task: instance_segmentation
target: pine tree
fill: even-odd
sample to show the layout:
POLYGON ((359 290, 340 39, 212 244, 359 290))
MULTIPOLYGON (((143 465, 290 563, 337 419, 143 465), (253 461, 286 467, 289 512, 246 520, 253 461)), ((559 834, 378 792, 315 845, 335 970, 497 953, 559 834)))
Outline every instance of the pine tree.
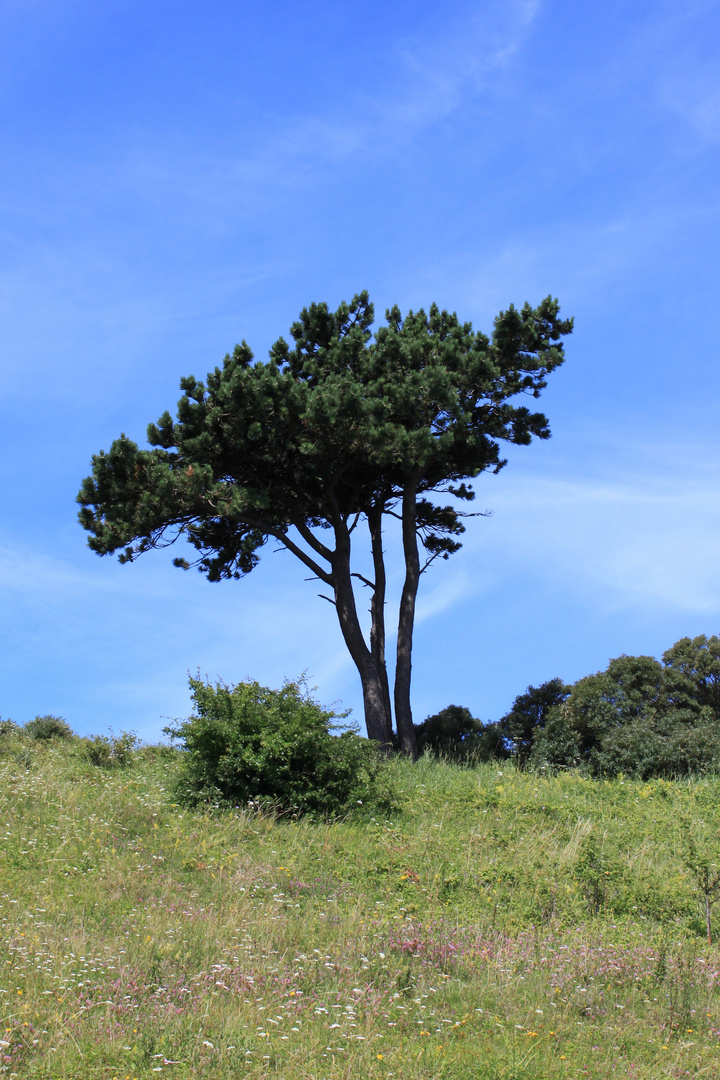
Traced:
MULTIPOLYGON (((487 469, 497 473, 506 463, 499 454, 500 441, 522 444, 550 437, 546 416, 509 401, 523 394, 538 398, 549 373, 564 361, 561 337, 571 332, 572 320, 560 320, 558 302, 549 297, 537 307, 509 308, 498 315, 490 338, 436 306, 403 316, 397 307, 386 312, 386 323, 372 337, 373 308, 365 292, 331 312, 326 304, 311 304, 291 328, 292 345, 280 337, 266 362, 257 361, 244 341, 202 382, 191 376, 182 379, 176 421, 166 412, 148 430, 149 451, 122 436, 92 460, 92 475, 84 480, 79 496, 81 525, 90 533, 89 546, 100 555, 118 551, 121 563, 185 537, 198 553, 192 563, 212 581, 246 576, 257 564, 261 547, 272 539, 291 551, 329 591, 343 636, 361 679, 368 736, 389 746, 392 741, 392 709, 385 653, 386 572, 382 537, 388 515, 400 520, 405 567, 400 607, 393 697, 398 744, 409 755, 417 752, 410 702, 411 658, 416 599, 420 577, 435 559, 446 559, 461 547, 463 505, 475 497, 469 481, 487 469), (374 566, 372 579, 354 571, 351 556, 360 529, 366 529, 374 566), (360 627, 354 585, 357 580, 370 589, 371 629, 368 642, 360 627), (453 505, 438 505, 438 494, 450 495, 453 505)), ((174 564, 187 569, 191 561, 180 555, 174 564)))

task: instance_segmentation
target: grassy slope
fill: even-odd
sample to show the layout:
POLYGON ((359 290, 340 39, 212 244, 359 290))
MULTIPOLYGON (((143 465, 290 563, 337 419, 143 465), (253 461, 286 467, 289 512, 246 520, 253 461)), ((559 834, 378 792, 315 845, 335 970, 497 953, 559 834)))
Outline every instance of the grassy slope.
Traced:
POLYGON ((471 771, 441 764, 393 762, 404 807, 392 820, 344 824, 279 823, 259 816, 205 816, 173 809, 165 795, 174 760, 144 750, 131 769, 105 774, 82 762, 73 746, 44 746, 6 738, 0 761, 0 821, 4 834, 0 876, 0 1040, 2 1076, 59 1078, 319 1078, 506 1078, 720 1076, 720 953, 704 941, 697 891, 681 857, 690 821, 700 843, 718 836, 720 781, 597 784, 572 775, 544 779, 490 766, 471 771))

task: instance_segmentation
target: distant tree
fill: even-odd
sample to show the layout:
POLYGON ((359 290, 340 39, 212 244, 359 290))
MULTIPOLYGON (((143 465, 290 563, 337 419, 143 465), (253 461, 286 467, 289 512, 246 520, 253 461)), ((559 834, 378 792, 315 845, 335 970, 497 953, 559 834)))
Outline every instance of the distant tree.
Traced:
MULTIPOLYGON (((546 416, 510 402, 522 394, 538 398, 549 373, 564 361, 561 337, 571 332, 572 320, 560 320, 558 302, 548 297, 537 307, 509 308, 498 315, 490 338, 436 307, 403 316, 396 306, 386 313, 386 323, 372 338, 373 308, 364 292, 332 313, 325 304, 311 304, 291 328, 292 347, 281 337, 270 351, 269 363, 256 362, 245 341, 200 383, 193 375, 182 379, 176 423, 168 411, 147 429, 151 450, 142 450, 124 435, 94 458, 78 497, 81 523, 90 534, 89 546, 100 555, 119 551, 121 563, 185 537, 199 554, 194 563, 211 581, 243 577, 257 565, 259 550, 271 539, 294 554, 329 591, 347 647, 360 673, 368 737, 391 745, 392 713, 385 655, 386 574, 382 532, 388 514, 401 522, 405 575, 400 601, 394 692, 398 740, 405 753, 417 753, 410 703, 411 656, 416 598, 420 576, 433 561, 458 551, 464 513, 457 506, 475 497, 467 480, 505 465, 498 451, 501 440, 519 445, 550 437, 546 416), (367 529, 373 567, 371 578, 353 569, 351 547, 361 523, 367 529), (370 590, 371 625, 369 641, 363 636, 353 587, 357 581, 370 590), (457 501, 444 507, 432 500, 441 493, 457 501)), ((174 564, 187 569, 190 562, 180 555, 174 564)))
POLYGON ((529 767, 541 770, 548 769, 552 771, 574 767, 580 765, 582 761, 580 737, 573 725, 566 706, 551 710, 543 726, 535 730, 531 752, 526 759, 529 767))
POLYGON ((509 750, 521 765, 527 760, 539 731, 544 727, 552 710, 556 710, 566 699, 573 688, 565 685, 561 679, 556 678, 543 683, 538 687, 528 686, 525 693, 517 696, 510 711, 498 721, 498 729, 509 750))
POLYGON ((573 685, 566 709, 580 738, 581 753, 586 756, 599 746, 609 733, 640 719, 663 712, 667 705, 662 664, 653 657, 623 655, 610 661, 605 671, 581 679, 573 685))
POLYGON ((720 719, 720 637, 700 635, 692 639, 688 637, 682 638, 663 654, 666 692, 669 700, 676 709, 684 709, 696 713, 703 708, 715 719, 720 719))
POLYGON ((419 752, 429 750, 451 759, 465 761, 476 761, 508 757, 507 752, 504 746, 497 724, 484 724, 478 719, 474 718, 468 708, 455 705, 449 705, 436 714, 427 717, 422 723, 415 725, 419 752))
POLYGON ((455 705, 450 705, 415 726, 419 752, 429 749, 442 753, 452 752, 459 748, 464 740, 479 733, 482 727, 482 722, 473 717, 469 709, 455 705))

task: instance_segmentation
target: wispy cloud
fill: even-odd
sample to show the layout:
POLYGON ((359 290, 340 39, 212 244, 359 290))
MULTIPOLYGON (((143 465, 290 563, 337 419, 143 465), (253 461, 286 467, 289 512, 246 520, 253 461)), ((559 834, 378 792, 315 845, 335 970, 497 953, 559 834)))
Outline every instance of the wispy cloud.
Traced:
POLYGON ((540 0, 514 0, 506 4, 488 4, 480 15, 464 12, 453 21, 443 14, 431 39, 407 37, 385 52, 386 60, 374 91, 350 89, 312 112, 287 114, 253 131, 229 132, 222 150, 175 144, 171 134, 155 132, 146 139, 141 130, 119 135, 104 151, 115 159, 111 178, 105 160, 83 167, 80 189, 107 196, 133 191, 144 204, 154 205, 166 216, 177 214, 179 221, 186 221, 189 205, 202 215, 208 229, 227 233, 229 224, 254 219, 273 208, 279 193, 299 192, 360 158, 376 163, 385 155, 394 155, 427 128, 446 118, 465 101, 487 89, 491 76, 510 65, 531 31, 540 0), (242 151, 233 143, 242 142, 242 151))
POLYGON ((659 82, 658 93, 661 101, 671 110, 688 124, 699 137, 702 142, 709 144, 717 142, 720 137, 720 72, 717 65, 717 61, 714 57, 701 60, 699 64, 680 71, 671 71, 659 82))
MULTIPOLYGON (((487 89, 489 78, 510 65, 527 38, 540 7, 540 0, 515 0, 506 4, 490 4, 433 35, 432 40, 408 38, 396 47, 395 80, 380 95, 365 98, 374 121, 370 129, 394 145, 412 138, 419 131, 450 115, 468 96, 475 96, 487 89)), ((364 139, 370 135, 366 129, 364 139)))
POLYGON ((715 567, 720 525, 720 470, 713 467, 684 469, 678 463, 669 475, 663 471, 665 452, 659 449, 651 468, 633 473, 626 469, 618 477, 566 476, 525 473, 507 474, 494 496, 495 517, 471 529, 467 553, 498 568, 500 578, 521 571, 536 581, 543 580, 557 593, 581 597, 599 612, 670 610, 720 615, 720 578, 715 567))

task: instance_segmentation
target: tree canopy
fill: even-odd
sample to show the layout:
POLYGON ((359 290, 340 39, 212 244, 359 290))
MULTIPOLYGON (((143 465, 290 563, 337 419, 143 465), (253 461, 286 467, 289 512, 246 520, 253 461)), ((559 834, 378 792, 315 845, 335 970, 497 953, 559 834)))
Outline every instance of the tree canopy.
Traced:
POLYGON ((256 360, 244 340, 203 382, 190 375, 182 379, 176 420, 167 411, 147 431, 150 449, 142 449, 124 435, 92 459, 92 474, 84 480, 79 495, 81 524, 90 533, 89 546, 100 555, 117 552, 122 563, 185 538, 196 551, 193 561, 180 554, 173 562, 184 569, 194 565, 212 581, 246 576, 256 566, 261 548, 272 538, 294 554, 327 589, 348 648, 361 677, 368 736, 389 745, 393 738, 391 702, 385 654, 386 573, 382 534, 388 514, 400 521, 405 569, 399 616, 394 695, 397 741, 407 753, 417 752, 410 703, 411 656, 416 594, 421 573, 437 558, 445 559, 459 549, 464 505, 475 497, 470 481, 484 471, 498 472, 507 462, 500 456, 500 442, 523 444, 550 437, 546 416, 516 402, 540 396, 548 374, 565 360, 561 338, 572 330, 572 320, 560 320, 558 302, 549 296, 538 307, 508 308, 497 316, 490 337, 436 306, 403 315, 396 306, 386 312, 386 322, 373 334, 374 309, 364 291, 332 312, 326 304, 311 304, 290 328, 291 342, 279 337, 265 362, 256 360), (372 557, 372 577, 353 570, 352 549, 360 528, 366 531, 372 557), (355 588, 358 582, 370 590, 371 632, 365 640, 358 615, 355 588), (443 505, 439 495, 451 496, 452 504, 443 505))

